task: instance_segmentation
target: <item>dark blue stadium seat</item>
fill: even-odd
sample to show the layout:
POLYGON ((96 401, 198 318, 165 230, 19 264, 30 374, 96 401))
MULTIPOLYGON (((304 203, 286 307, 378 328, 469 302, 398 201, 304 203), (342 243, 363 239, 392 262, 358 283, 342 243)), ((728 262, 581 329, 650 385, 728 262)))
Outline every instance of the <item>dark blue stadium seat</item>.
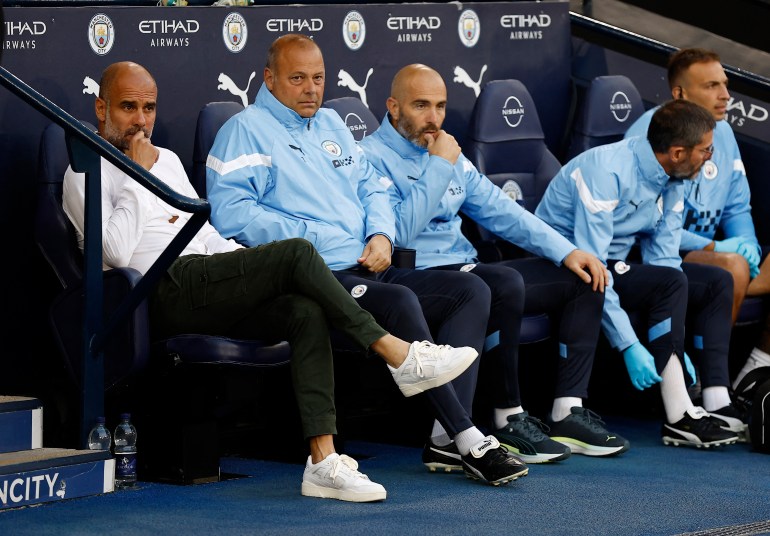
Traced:
POLYGON ((582 103, 578 105, 578 113, 570 135, 570 141, 566 156, 567 160, 590 148, 621 140, 629 126, 644 113, 645 109, 639 92, 631 80, 622 74, 595 77, 586 90, 582 103))
MULTIPOLYGON (((61 203, 63 177, 69 162, 63 129, 52 123, 44 131, 41 139, 38 178, 38 197, 35 235, 38 246, 61 283, 63 290, 55 299, 49 311, 51 324, 57 342, 74 381, 80 384, 81 328, 83 315, 82 256, 76 244, 75 231, 63 210, 61 203)), ((156 362, 167 361, 170 365, 189 364, 230 364, 250 366, 277 365, 287 363, 290 356, 288 343, 279 341, 237 340, 209 335, 187 334, 162 340, 151 340, 146 305, 144 301, 136 309, 126 326, 122 327, 111 340, 105 350, 105 385, 107 389, 127 381, 147 369, 151 355, 156 362)), ((111 312, 140 278, 140 273, 128 267, 105 271, 105 313, 111 312)))
POLYGON ((231 117, 244 109, 240 103, 228 101, 212 102, 205 105, 200 111, 197 119, 193 152, 193 164, 190 180, 198 195, 203 198, 207 197, 206 184, 206 160, 217 133, 223 124, 231 117))
MULTIPOLYGON (((471 119, 469 136, 466 145, 466 156, 476 165, 477 169, 527 209, 533 212, 550 182, 562 166, 548 148, 534 102, 528 90, 520 81, 511 79, 491 81, 484 86, 475 104, 471 119)), ((477 248, 483 261, 491 261, 528 254, 499 239, 490 232, 466 219, 463 225, 467 235, 477 248)), ((547 339, 550 335, 550 323, 547 315, 525 316, 522 322, 521 343, 532 343, 547 339)))
MULTIPOLYGON (((484 86, 476 102, 471 116, 470 131, 465 149, 466 155, 480 171, 528 210, 534 211, 550 181, 562 166, 548 148, 534 102, 528 90, 520 81, 511 79, 491 81, 484 86)), ((489 233, 483 230, 482 237, 489 238, 489 233)))
POLYGON ((333 109, 338 113, 350 130, 356 141, 360 141, 363 137, 374 132, 379 126, 379 122, 373 114, 361 100, 355 97, 341 97, 328 100, 323 103, 323 107, 333 109))

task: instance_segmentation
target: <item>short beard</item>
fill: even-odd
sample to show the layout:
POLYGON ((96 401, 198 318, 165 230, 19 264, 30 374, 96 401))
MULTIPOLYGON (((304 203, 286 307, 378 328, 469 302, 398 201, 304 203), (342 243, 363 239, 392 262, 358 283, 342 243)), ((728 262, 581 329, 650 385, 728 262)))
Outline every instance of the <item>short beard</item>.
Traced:
POLYGON ((151 137, 152 131, 144 127, 133 126, 123 132, 121 132, 113 126, 109 111, 109 103, 108 101, 103 135, 104 139, 123 152, 127 151, 130 146, 130 138, 140 131, 143 131, 147 138, 151 137))
POLYGON ((423 148, 427 148, 427 142, 424 136, 424 132, 427 130, 439 131, 437 125, 430 123, 423 128, 417 131, 411 122, 403 118, 398 119, 396 122, 396 130, 405 138, 412 143, 423 148))

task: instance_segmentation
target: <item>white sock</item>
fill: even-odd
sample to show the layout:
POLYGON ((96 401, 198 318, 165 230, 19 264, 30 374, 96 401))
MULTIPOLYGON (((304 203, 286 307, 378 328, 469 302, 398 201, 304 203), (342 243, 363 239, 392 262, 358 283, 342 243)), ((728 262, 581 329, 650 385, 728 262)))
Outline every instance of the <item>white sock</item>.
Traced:
POLYGON ((668 423, 675 423, 682 419, 686 411, 694 406, 689 396, 685 383, 683 370, 677 355, 673 353, 661 374, 662 379, 661 386, 661 391, 662 399, 668 423))
POLYGON ((496 429, 501 429, 507 426, 508 421, 507 417, 511 415, 523 413, 523 406, 517 406, 510 408, 494 408, 494 421, 496 429))
POLYGON ((486 437, 474 426, 459 433, 453 438, 461 455, 466 455, 470 453, 470 449, 477 444, 482 442, 486 437))
POLYGON ((767 353, 755 347, 752 351, 746 362, 733 383, 733 388, 735 389, 746 374, 758 367, 765 366, 770 366, 770 354, 767 353))
POLYGON ((434 445, 439 446, 445 446, 451 444, 451 439, 441 424, 436 420, 434 420, 433 429, 431 433, 431 441, 434 445))
POLYGON ((705 410, 709 412, 723 408, 731 403, 728 390, 726 386, 713 386, 713 387, 702 388, 703 405, 705 410))
POLYGON ((551 419, 555 422, 558 422, 571 415, 571 407, 582 407, 582 399, 577 397, 559 397, 554 399, 551 415, 551 419))

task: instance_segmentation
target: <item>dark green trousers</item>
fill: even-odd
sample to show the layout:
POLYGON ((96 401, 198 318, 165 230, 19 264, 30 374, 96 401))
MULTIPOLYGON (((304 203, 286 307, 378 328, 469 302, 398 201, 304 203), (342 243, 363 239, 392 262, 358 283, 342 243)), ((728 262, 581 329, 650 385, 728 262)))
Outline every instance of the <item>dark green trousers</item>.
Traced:
POLYGON ((292 348, 291 366, 293 383, 305 437, 336 433, 336 416, 334 397, 333 357, 329 337, 329 325, 343 332, 364 349, 386 334, 369 313, 362 309, 337 280, 311 244, 303 239, 289 239, 261 246, 208 256, 190 255, 181 257, 173 263, 150 298, 150 316, 154 338, 186 333, 197 333, 249 339, 287 340, 292 348))

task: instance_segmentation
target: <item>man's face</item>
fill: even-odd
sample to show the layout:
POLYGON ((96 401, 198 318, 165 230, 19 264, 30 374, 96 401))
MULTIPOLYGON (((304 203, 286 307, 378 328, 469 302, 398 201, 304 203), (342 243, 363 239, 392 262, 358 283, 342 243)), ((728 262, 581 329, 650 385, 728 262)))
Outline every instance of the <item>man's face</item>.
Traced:
POLYGON ((713 130, 703 136, 700 143, 693 147, 685 150, 685 156, 681 162, 676 165, 670 174, 671 177, 681 179, 690 179, 695 178, 706 161, 710 159, 713 154, 713 130))
POLYGON ((718 61, 693 63, 684 74, 680 86, 675 87, 673 91, 675 98, 682 98, 700 105, 708 110, 717 121, 724 119, 727 111, 727 104, 730 98, 727 88, 728 80, 723 68, 718 61))
POLYGON ((301 117, 310 118, 315 114, 321 105, 323 98, 325 75, 324 61, 321 52, 318 48, 307 43, 294 43, 286 46, 280 53, 272 70, 265 68, 264 75, 266 86, 271 92, 282 104, 298 113, 301 117))
POLYGON ((439 76, 432 72, 418 72, 405 82, 398 100, 391 98, 388 106, 394 126, 399 133, 413 143, 423 147, 427 146, 426 136, 435 136, 440 129, 445 118, 447 97, 445 85, 439 76))
POLYGON ((147 138, 151 137, 156 115, 157 88, 151 78, 140 72, 126 71, 116 76, 108 95, 104 99, 98 98, 96 104, 96 110, 100 125, 100 132, 103 138, 122 151, 126 151, 129 147, 131 138, 140 130, 144 132, 147 138))

